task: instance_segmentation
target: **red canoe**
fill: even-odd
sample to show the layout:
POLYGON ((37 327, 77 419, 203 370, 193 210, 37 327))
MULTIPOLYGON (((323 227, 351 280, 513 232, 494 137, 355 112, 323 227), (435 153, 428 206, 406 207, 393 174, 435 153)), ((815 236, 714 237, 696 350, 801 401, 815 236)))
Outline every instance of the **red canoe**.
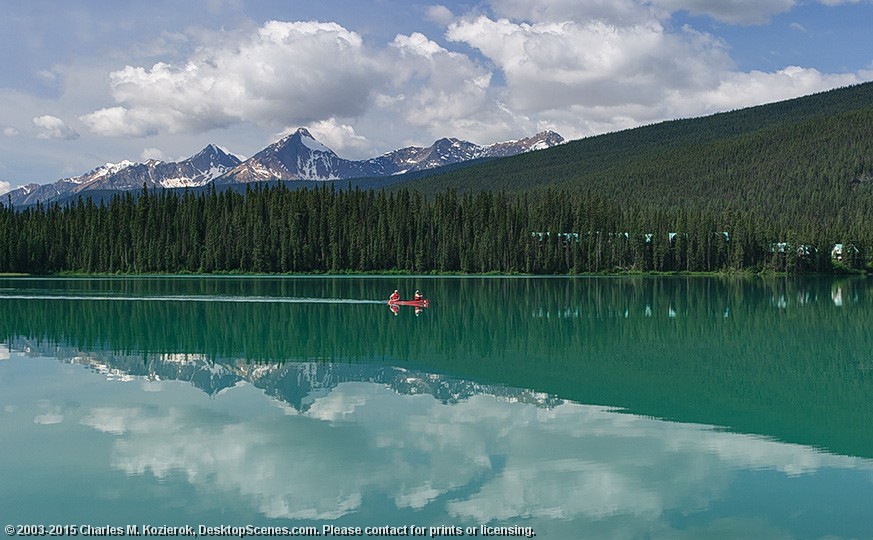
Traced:
POLYGON ((426 308, 430 305, 428 299, 422 299, 420 300, 404 300, 390 301, 386 302, 390 305, 402 306, 406 306, 421 307, 426 308))

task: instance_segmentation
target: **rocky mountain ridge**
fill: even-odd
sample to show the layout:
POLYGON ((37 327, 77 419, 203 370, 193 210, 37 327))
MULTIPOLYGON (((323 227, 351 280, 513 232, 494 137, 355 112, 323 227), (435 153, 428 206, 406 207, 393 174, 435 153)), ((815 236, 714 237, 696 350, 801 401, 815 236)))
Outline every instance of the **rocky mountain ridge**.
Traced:
POLYGON ((127 160, 117 163, 107 163, 79 176, 61 179, 54 183, 45 185, 31 184, 9 192, 6 197, 16 206, 28 206, 40 202, 44 203, 93 190, 127 191, 141 189, 144 185, 150 188, 172 188, 199 187, 207 184, 241 163, 239 158, 211 143, 192 157, 178 162, 167 162, 151 159, 143 163, 137 163, 127 160))
POLYGON ((306 128, 300 128, 294 133, 267 147, 233 169, 216 181, 220 184, 280 180, 335 180, 389 176, 430 169, 477 159, 503 157, 538 149, 545 149, 562 143, 565 139, 555 132, 545 131, 528 138, 504 142, 482 147, 470 142, 454 138, 439 139, 427 148, 411 146, 395 150, 367 160, 348 160, 340 157, 329 148, 317 141, 306 128))
POLYGON ((34 204, 68 200, 76 195, 91 192, 133 191, 143 188, 199 188, 212 182, 220 186, 268 181, 322 181, 391 176, 430 169, 477 159, 505 157, 534 150, 549 148, 564 143, 563 137, 553 131, 544 131, 531 137, 484 146, 454 138, 439 139, 426 148, 412 146, 395 150, 374 158, 363 160, 348 160, 340 157, 332 150, 315 139, 307 129, 301 127, 293 133, 270 145, 245 161, 212 143, 195 155, 178 162, 151 160, 141 163, 125 160, 119 163, 108 163, 81 175, 62 179, 50 184, 32 184, 10 191, 5 198, 15 206, 29 206, 34 204))

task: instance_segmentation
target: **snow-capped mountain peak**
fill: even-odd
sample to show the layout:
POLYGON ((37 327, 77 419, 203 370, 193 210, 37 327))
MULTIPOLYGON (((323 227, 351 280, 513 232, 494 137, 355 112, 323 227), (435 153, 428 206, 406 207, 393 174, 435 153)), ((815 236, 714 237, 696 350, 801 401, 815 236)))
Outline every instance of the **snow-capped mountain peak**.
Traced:
POLYGON ((346 160, 341 159, 330 149, 315 139, 306 128, 301 127, 291 134, 268 146, 229 172, 221 179, 221 183, 264 181, 279 179, 286 180, 327 180, 345 178, 341 170, 346 160))
POLYGON ((115 174, 122 170, 135 164, 134 162, 127 160, 122 160, 121 162, 117 163, 108 162, 81 176, 69 178, 68 180, 74 183, 79 184, 85 183, 93 180, 115 174))

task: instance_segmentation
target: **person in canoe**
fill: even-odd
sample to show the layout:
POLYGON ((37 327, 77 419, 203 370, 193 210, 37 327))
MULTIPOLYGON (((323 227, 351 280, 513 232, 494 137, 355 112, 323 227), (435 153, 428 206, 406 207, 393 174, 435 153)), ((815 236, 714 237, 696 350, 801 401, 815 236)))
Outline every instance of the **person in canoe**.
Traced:
POLYGON ((416 290, 414 294, 413 299, 416 301, 422 300, 423 299, 423 295, 418 291, 420 290, 416 290))
POLYGON ((398 290, 395 290, 390 296, 388 300, 389 303, 394 302, 396 302, 400 300, 400 296, 398 290))

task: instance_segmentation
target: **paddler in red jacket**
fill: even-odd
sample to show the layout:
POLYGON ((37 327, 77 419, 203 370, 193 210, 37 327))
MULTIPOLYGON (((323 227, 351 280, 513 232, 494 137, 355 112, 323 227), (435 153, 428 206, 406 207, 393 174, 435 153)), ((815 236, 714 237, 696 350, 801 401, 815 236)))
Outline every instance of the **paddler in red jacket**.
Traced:
POLYGON ((416 290, 414 295, 413 298, 413 299, 417 301, 422 299, 423 297, 419 290, 416 290))
POLYGON ((390 296, 388 300, 389 303, 394 302, 400 300, 400 296, 398 290, 395 290, 390 296))

